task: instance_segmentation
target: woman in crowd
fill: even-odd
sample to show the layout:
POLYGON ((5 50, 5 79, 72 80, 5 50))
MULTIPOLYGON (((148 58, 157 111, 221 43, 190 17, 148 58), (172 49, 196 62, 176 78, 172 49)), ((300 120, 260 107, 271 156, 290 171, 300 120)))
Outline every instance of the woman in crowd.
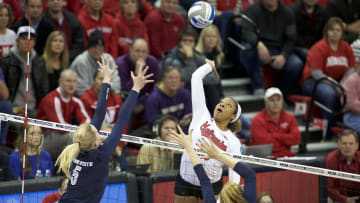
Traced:
POLYGON ((44 51, 43 56, 45 63, 46 69, 48 74, 49 82, 49 91, 51 91, 55 89, 59 86, 58 83, 58 79, 59 81, 61 71, 69 68, 69 56, 65 35, 63 32, 59 31, 53 31, 48 37, 46 43, 44 51))
MULTIPOLYGON (((324 38, 312 46, 308 53, 306 64, 303 71, 302 80, 302 90, 304 95, 311 96, 316 80, 320 79, 324 77, 329 77, 340 82, 343 78, 345 76, 352 71, 355 66, 355 60, 353 52, 348 43, 343 40, 344 32, 344 27, 343 22, 339 17, 331 17, 324 28, 323 34, 324 38)), ((315 99, 330 109, 337 110, 340 106, 340 97, 338 89, 334 86, 326 81, 322 81, 318 86, 315 95, 315 99)), ((323 116, 328 122, 327 133, 330 137, 329 130, 335 123, 335 116, 326 112, 323 112, 323 116)))
MULTIPOLYGON (((174 155, 174 151, 169 149, 161 148, 149 145, 142 145, 138 154, 136 163, 141 165, 146 164, 150 165, 147 171, 149 173, 163 171, 173 170, 174 165, 174 161, 173 157, 174 155)), ((164 114, 154 121, 153 128, 152 126, 154 136, 154 140, 166 141, 169 142, 170 140, 170 130, 176 130, 179 122, 174 116, 170 115, 164 114)))
MULTIPOLYGON (((27 129, 27 142, 26 146, 25 167, 24 179, 32 179, 36 177, 44 177, 52 174, 54 166, 50 155, 47 151, 42 149, 43 139, 44 141, 44 137, 41 127, 37 126, 28 125, 26 131, 27 129)), ((13 173, 14 177, 18 180, 22 179, 23 160, 24 146, 24 136, 20 133, 17 138, 15 151, 10 155, 9 159, 9 163, 13 173)))
MULTIPOLYGON (((189 130, 193 130, 193 145, 196 146, 199 142, 201 138, 207 137, 222 151, 234 153, 240 153, 241 149, 241 145, 239 139, 233 134, 242 128, 240 119, 241 109, 240 105, 233 98, 223 98, 216 106, 212 117, 206 106, 203 84, 203 78, 213 70, 217 74, 215 66, 212 61, 207 60, 207 63, 201 66, 192 74, 191 83, 192 107, 193 115, 189 130)), ((196 175, 190 160, 188 153, 184 152, 181 159, 180 172, 176 179, 175 190, 175 203, 180 202, 197 202, 201 195, 200 182, 196 175)), ((202 160, 202 162, 207 175, 210 179, 210 181, 214 188, 214 194, 218 195, 223 185, 222 180, 222 164, 218 161, 214 159, 202 160)), ((240 181, 240 176, 230 168, 229 171, 229 181, 238 184, 240 181)))
POLYGON ((0 58, 1 58, 5 55, 6 55, 10 52, 10 48, 14 46, 16 43, 16 35, 14 31, 8 28, 13 22, 14 21, 14 17, 12 11, 12 9, 5 3, 0 3, 0 58))
POLYGON ((209 59, 214 61, 217 68, 221 68, 224 58, 224 54, 222 50, 222 44, 219 31, 217 27, 215 25, 211 25, 201 30, 200 36, 199 36, 197 44, 195 48, 197 51, 203 54, 209 59))

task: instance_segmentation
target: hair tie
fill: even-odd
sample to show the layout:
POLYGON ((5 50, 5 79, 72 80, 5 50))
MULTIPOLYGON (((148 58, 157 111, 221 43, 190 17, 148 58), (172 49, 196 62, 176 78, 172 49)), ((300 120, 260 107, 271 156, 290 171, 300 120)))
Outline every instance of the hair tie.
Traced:
POLYGON ((236 122, 240 117, 241 113, 241 108, 238 102, 237 104, 237 110, 236 117, 234 119, 230 121, 231 124, 236 122))

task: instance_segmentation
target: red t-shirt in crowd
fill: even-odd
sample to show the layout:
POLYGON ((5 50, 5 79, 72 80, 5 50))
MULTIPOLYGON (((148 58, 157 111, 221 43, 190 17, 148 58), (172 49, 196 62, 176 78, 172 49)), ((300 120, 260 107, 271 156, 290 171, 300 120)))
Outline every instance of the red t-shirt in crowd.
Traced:
POLYGON ((45 197, 42 201, 42 203, 56 203, 60 198, 61 197, 59 193, 53 193, 49 194, 46 196, 45 197))
POLYGON ((103 34, 103 35, 105 42, 105 52, 110 54, 115 58, 117 58, 117 52, 116 41, 116 29, 115 22, 113 19, 113 17, 103 12, 102 11, 100 20, 96 20, 92 18, 89 14, 86 9, 87 5, 86 5, 78 12, 78 17, 80 21, 83 26, 85 35, 85 47, 87 47, 88 40, 92 32, 96 30, 100 30, 103 34))
MULTIPOLYGON (((332 200, 341 202, 345 202, 347 197, 352 196, 360 196, 360 183, 356 182, 339 179, 333 178, 327 178, 328 195, 332 200)), ((326 158, 326 168, 330 169, 344 172, 360 174, 360 153, 358 150, 355 154, 353 159, 349 164, 341 153, 339 149, 337 149, 328 154, 326 158)))
POLYGON ((73 96, 71 98, 65 99, 62 95, 59 88, 57 88, 44 97, 41 102, 38 108, 38 116, 37 114, 38 119, 50 121, 60 123, 64 123, 71 124, 73 117, 81 124, 85 122, 90 123, 91 119, 87 113, 81 100, 73 96))
POLYGON ((185 28, 186 24, 184 18, 180 15, 176 13, 173 14, 170 21, 166 21, 160 9, 157 9, 149 14, 145 19, 145 23, 148 33, 150 41, 150 49, 151 55, 155 56, 158 60, 162 58, 162 52, 170 50, 176 46, 178 41, 178 36, 181 30, 185 28))
POLYGON ((276 121, 270 118, 267 114, 265 109, 264 109, 256 115, 252 120, 250 127, 251 138, 250 145, 254 145, 273 144, 273 155, 276 159, 278 157, 291 156, 295 156, 291 151, 291 146, 300 144, 300 140, 301 136, 296 120, 294 116, 282 110, 281 109, 280 118, 276 121))
POLYGON ((131 20, 126 18, 121 14, 119 13, 116 18, 116 29, 118 39, 117 42, 118 51, 117 52, 119 56, 126 54, 129 52, 131 45, 134 39, 138 38, 142 38, 149 42, 149 38, 147 30, 145 24, 139 18, 135 18, 131 20), (119 41, 119 38, 123 38, 122 42, 120 45, 119 41))
MULTIPOLYGON (((104 120, 104 123, 113 124, 115 124, 117 116, 118 113, 123 103, 123 102, 122 98, 118 95, 109 92, 106 113, 104 120)), ((93 88, 89 88, 80 98, 83 103, 86 110, 89 116, 92 118, 95 112, 98 98, 98 96, 95 92, 93 88)))
POLYGON ((351 67, 355 67, 355 58, 352 49, 348 43, 342 40, 339 43, 338 48, 335 52, 324 38, 312 46, 308 53, 307 60, 306 64, 304 68, 302 78, 302 82, 312 76, 311 69, 320 69, 326 75, 334 79, 339 81, 345 72, 351 67))

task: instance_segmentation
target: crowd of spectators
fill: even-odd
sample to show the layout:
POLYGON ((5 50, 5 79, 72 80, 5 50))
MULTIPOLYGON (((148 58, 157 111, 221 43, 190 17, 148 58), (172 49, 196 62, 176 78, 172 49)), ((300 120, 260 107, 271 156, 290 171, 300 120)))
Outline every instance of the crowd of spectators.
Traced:
MULTIPOLYGON (((214 24, 202 30, 195 30, 178 10, 188 10, 189 0, 86 0, 4 0, 0 5, 0 112, 24 116, 26 96, 28 103, 27 110, 30 117, 74 125, 90 121, 95 109, 103 75, 97 71, 99 61, 108 60, 111 67, 118 70, 111 83, 112 91, 109 95, 105 124, 112 125, 126 95, 132 85, 130 73, 147 66, 154 82, 145 86, 142 90, 126 133, 167 141, 166 132, 177 124, 186 130, 192 118, 190 88, 191 74, 204 63, 206 58, 213 60, 220 72, 227 59, 224 44, 230 17, 244 13, 256 24, 260 34, 255 33, 248 22, 236 21, 235 25, 241 27, 239 35, 246 50, 234 50, 232 63, 235 70, 243 67, 251 80, 251 90, 255 96, 264 97, 266 107, 250 121, 242 116, 244 125, 247 142, 252 145, 274 144, 273 157, 293 156, 289 148, 300 143, 300 133, 295 118, 283 110, 283 103, 288 102, 287 95, 296 93, 311 96, 316 80, 327 76, 342 84, 348 97, 343 119, 345 124, 359 133, 360 109, 359 75, 360 63, 350 44, 357 46, 360 30, 360 0, 207 0, 214 6, 216 15, 214 24), (29 58, 29 95, 25 95, 27 58, 29 58), (266 89, 265 77, 279 78, 272 86, 279 87, 266 89), (31 36, 28 45, 28 32, 31 36), (171 116, 163 118, 164 114, 171 116)), ((49 169, 53 175, 53 162, 64 147, 72 141, 72 134, 31 126, 28 130, 29 137, 26 161, 26 178, 35 178, 39 169, 44 176, 49 169)), ((136 164, 150 164, 149 172, 173 169, 173 152, 154 149, 149 146, 137 147, 135 155, 139 152, 136 164), (167 164, 159 159, 169 159, 167 164)), ((22 133, 8 132, 9 123, 1 122, 0 144, 13 147, 14 151, 8 161, 15 179, 19 179, 23 148, 9 141, 8 133, 21 143, 22 133)), ((204 78, 204 88, 208 109, 213 109, 224 96, 220 78, 213 73, 204 78)), ((341 103, 339 89, 326 82, 321 82, 314 97, 330 109, 338 109, 341 103)), ((328 122, 328 134, 337 119, 324 111, 323 116, 328 122)), ((345 199, 332 190, 338 201, 345 199)), ((121 144, 117 157, 123 156, 121 144)))

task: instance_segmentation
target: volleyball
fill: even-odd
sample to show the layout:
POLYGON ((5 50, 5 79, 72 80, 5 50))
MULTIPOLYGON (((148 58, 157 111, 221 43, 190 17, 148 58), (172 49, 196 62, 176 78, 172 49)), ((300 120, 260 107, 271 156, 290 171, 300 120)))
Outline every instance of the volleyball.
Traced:
POLYGON ((212 6, 208 3, 204 1, 200 1, 193 3, 189 10, 188 11, 188 17, 192 25, 197 28, 204 28, 212 24, 213 21, 215 16, 215 12, 213 6, 212 6))

